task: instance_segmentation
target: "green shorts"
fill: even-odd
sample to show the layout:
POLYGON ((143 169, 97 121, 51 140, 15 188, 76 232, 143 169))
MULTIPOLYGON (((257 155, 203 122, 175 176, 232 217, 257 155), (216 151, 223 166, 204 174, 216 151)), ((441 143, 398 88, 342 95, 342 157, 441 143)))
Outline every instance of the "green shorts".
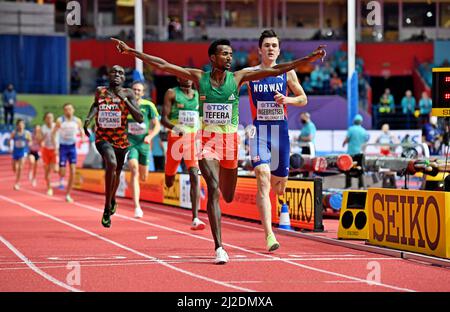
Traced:
POLYGON ((137 159, 139 164, 139 165, 148 166, 149 164, 149 158, 150 148, 149 144, 141 143, 140 144, 130 145, 128 148, 129 153, 128 154, 128 160, 133 159, 137 159))

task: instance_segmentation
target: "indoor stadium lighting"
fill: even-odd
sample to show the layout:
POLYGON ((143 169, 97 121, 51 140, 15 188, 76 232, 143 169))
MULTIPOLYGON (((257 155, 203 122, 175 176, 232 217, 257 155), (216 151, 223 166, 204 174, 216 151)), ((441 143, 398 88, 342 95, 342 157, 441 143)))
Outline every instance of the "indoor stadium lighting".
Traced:
POLYGON ((411 24, 411 19, 410 18, 406 18, 406 22, 407 24, 411 24))
POLYGON ((427 17, 431 18, 433 15, 431 11, 428 11, 426 14, 427 17))

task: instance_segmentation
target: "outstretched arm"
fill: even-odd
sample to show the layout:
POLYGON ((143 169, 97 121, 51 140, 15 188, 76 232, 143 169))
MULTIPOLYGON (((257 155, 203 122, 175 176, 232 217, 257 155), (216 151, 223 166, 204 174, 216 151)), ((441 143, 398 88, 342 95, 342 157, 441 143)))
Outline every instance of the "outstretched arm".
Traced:
POLYGON ((136 50, 130 47, 122 41, 115 38, 110 38, 118 45, 116 46, 120 53, 129 54, 134 56, 140 59, 144 62, 157 68, 161 70, 172 74, 180 78, 189 80, 193 81, 197 86, 204 71, 197 69, 184 68, 174 64, 172 64, 161 58, 143 53, 136 50))
POLYGON ((326 55, 326 52, 323 45, 321 45, 309 55, 305 57, 297 59, 293 61, 285 63, 279 64, 273 67, 256 70, 245 69, 235 72, 235 79, 239 86, 247 81, 258 80, 271 76, 277 76, 294 69, 301 65, 305 63, 311 63, 319 59, 323 59, 326 55))

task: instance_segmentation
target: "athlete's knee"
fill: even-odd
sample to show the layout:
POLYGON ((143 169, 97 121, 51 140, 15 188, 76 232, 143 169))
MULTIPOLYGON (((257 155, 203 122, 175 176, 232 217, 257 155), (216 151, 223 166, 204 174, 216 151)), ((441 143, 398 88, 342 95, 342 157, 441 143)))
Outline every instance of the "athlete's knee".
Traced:
POLYGON ((234 191, 230 190, 231 191, 222 193, 222 196, 225 202, 227 203, 231 203, 233 201, 234 197, 234 191))
POLYGON ((139 176, 141 182, 145 182, 147 180, 148 176, 148 172, 141 172, 139 176))
POLYGON ((284 195, 285 193, 285 189, 286 183, 282 181, 277 181, 279 182, 273 183, 272 188, 275 194, 279 196, 280 195, 284 195))
POLYGON ((106 166, 106 169, 109 171, 116 171, 117 167, 117 162, 116 160, 111 158, 107 158, 105 162, 106 166))
POLYGON ((190 181, 191 185, 198 185, 199 181, 199 169, 194 167, 192 167, 188 169, 189 177, 190 177, 190 181))

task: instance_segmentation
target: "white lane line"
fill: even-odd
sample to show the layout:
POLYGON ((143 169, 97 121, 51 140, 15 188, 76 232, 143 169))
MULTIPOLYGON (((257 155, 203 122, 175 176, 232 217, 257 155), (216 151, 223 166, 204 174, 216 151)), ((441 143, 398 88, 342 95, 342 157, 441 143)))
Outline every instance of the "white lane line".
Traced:
MULTIPOLYGON (((143 253, 124 245, 109 239, 100 235, 78 226, 66 221, 53 216, 27 205, 15 200, 8 198, 4 196, 0 195, 0 199, 17 205, 23 208, 50 219, 92 236, 109 243, 115 246, 130 252, 148 259, 153 260, 157 262, 162 265, 174 270, 192 277, 196 278, 226 287, 232 288, 238 290, 248 292, 254 292, 254 290, 244 288, 229 284, 210 278, 185 270, 169 264, 164 261, 143 253)), ((35 193, 41 195, 38 193, 32 192, 35 193)))
MULTIPOLYGON (((141 202, 141 207, 144 208, 152 209, 153 210, 180 216, 192 217, 192 213, 186 212, 188 213, 185 213, 186 209, 180 209, 182 208, 166 210, 168 209, 159 208, 155 206, 156 204, 141 202)), ((261 232, 265 231, 260 227, 252 226, 241 224, 230 222, 222 219, 221 223, 243 228, 249 229, 261 232)), ((94 198, 98 200, 99 199, 101 195, 99 194, 76 190, 78 192, 84 196, 94 198)), ((205 220, 207 220, 207 216, 205 216, 205 220)), ((130 205, 129 208, 133 208, 130 205)), ((124 199, 126 198, 121 198, 124 199)))
POLYGON ((50 275, 40 269, 34 265, 35 264, 31 261, 24 255, 18 250, 8 241, 2 236, 0 234, 0 241, 8 248, 19 258, 32 270, 36 273, 40 275, 52 283, 56 284, 56 285, 71 291, 74 292, 82 292, 82 290, 75 288, 56 279, 50 275))
MULTIPOLYGON (((281 260, 284 262, 305 269, 335 276, 351 280, 362 282, 367 284, 371 286, 378 286, 396 290, 399 291, 411 292, 415 292, 415 290, 404 288, 382 283, 374 282, 352 276, 314 267, 301 264, 294 262, 291 260, 281 260)), ((213 240, 205 237, 199 236, 186 232, 168 227, 137 219, 119 214, 116 213, 115 216, 123 219, 144 224, 161 229, 189 236, 194 238, 208 241, 213 242, 213 240)), ((235 245, 229 244, 224 243, 223 245, 245 252, 268 258, 278 258, 269 254, 265 254, 254 251, 241 247, 235 245)), ((103 212, 102 210, 89 205, 79 203, 75 202, 74 204, 78 206, 83 208, 101 213, 103 212)), ((32 191, 28 190, 24 190, 25 192, 33 194, 44 197, 45 195, 32 191)), ((53 200, 58 201, 63 201, 63 199, 56 198, 52 198, 53 200)))
POLYGON ((145 238, 148 240, 157 240, 158 238, 158 236, 149 236, 145 238))

